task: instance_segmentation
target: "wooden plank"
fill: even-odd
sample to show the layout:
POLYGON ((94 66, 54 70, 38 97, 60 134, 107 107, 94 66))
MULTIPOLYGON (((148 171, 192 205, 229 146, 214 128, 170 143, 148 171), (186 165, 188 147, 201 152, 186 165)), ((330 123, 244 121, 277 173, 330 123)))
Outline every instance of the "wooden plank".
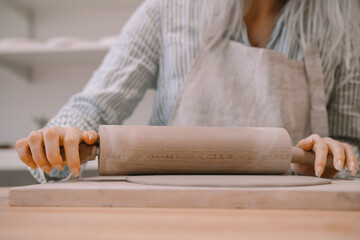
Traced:
POLYGON ((360 235, 360 211, 275 210, 253 209, 206 209, 150 208, 108 208, 64 207, 60 208, 54 207, 9 207, 8 202, 9 188, 0 188, 0 239, 35 239, 39 240, 52 238, 52 240, 74 239, 80 240, 103 239, 119 239, 119 235, 123 239, 165 240, 189 239, 200 240, 225 239, 230 240, 242 238, 247 239, 266 239, 270 238, 279 240, 286 239, 301 240, 308 239, 350 239, 357 240, 360 235))
POLYGON ((273 209, 321 209, 344 210, 360 210, 360 179, 350 179, 348 180, 333 180, 331 184, 313 186, 293 187, 262 187, 254 188, 250 187, 246 188, 222 187, 174 187, 136 184, 123 181, 83 181, 79 180, 75 181, 53 183, 11 188, 10 191, 10 205, 15 206, 57 206, 80 207, 170 207, 193 208, 250 208, 273 209))

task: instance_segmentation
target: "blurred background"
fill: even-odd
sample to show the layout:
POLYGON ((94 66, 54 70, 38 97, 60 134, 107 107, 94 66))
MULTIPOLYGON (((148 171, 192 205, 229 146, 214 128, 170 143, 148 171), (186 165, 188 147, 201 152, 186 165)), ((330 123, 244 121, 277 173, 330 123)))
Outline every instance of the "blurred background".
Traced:
MULTIPOLYGON (((26 169, 24 164, 18 159, 13 146, 18 139, 28 136, 31 131, 42 127, 68 100, 72 95, 82 90, 94 71, 98 68, 102 60, 120 32, 123 26, 131 15, 142 2, 142 0, 0 0, 0 186, 11 186, 31 184, 36 183, 26 169)), ((124 124, 146 125, 151 113, 154 96, 154 90, 149 90, 131 118, 127 120, 124 124)), ((97 163, 92 161, 85 172, 85 176, 97 175, 97 163)))

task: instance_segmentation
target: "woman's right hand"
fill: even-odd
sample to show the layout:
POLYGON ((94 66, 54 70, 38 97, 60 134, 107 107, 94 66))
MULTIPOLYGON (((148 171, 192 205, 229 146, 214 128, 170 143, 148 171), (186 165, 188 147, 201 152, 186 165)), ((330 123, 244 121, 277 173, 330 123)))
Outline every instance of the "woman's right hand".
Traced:
POLYGON ((27 138, 22 138, 16 142, 15 148, 19 157, 25 164, 33 169, 37 169, 38 166, 47 173, 51 173, 51 168, 54 167, 59 170, 63 170, 65 163, 60 154, 60 146, 63 146, 65 151, 66 163, 74 176, 79 176, 80 170, 79 148, 79 144, 84 141, 86 144, 90 145, 95 144, 98 140, 98 134, 94 131, 81 131, 75 127, 62 127, 56 126, 46 129, 45 128, 31 132, 27 138))

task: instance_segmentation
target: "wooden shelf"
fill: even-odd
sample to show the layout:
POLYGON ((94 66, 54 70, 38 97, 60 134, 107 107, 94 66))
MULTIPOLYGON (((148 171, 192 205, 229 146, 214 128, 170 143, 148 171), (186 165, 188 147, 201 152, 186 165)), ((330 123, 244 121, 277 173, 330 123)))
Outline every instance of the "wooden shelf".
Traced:
MULTIPOLYGON (((27 80, 31 80, 34 67, 61 66, 66 65, 93 64, 100 64, 109 49, 109 46, 95 45, 79 47, 52 47, 44 46, 29 48, 0 48, 0 65, 8 70, 15 75, 19 76, 27 80)), ((47 16, 47 20, 52 12, 63 12, 65 17, 68 12, 79 14, 82 17, 81 13, 88 11, 89 12, 100 11, 105 12, 110 10, 114 11, 121 10, 123 15, 128 13, 126 12, 131 12, 143 2, 143 0, 53 0, 12 0, 6 2, 6 6, 19 17, 19 21, 23 21, 28 22, 28 28, 26 37, 31 38, 41 38, 34 30, 34 20, 39 16, 47 16)), ((51 35, 44 38, 50 38, 54 36, 51 35)))
POLYGON ((92 62, 97 62, 103 58, 110 48, 106 46, 95 46, 93 47, 50 48, 46 47, 33 49, 19 49, 21 50, 12 49, 0 50, 0 60, 9 64, 22 66, 23 67, 33 67, 37 65, 62 64, 72 64, 81 62, 85 63, 92 62))
POLYGON ((17 74, 19 74, 27 80, 31 80, 33 68, 37 66, 49 66, 53 65, 60 66, 65 66, 83 64, 100 64, 109 49, 109 46, 88 46, 86 47, 49 48, 49 47, 21 49, 6 49, 0 50, 0 64, 17 74))

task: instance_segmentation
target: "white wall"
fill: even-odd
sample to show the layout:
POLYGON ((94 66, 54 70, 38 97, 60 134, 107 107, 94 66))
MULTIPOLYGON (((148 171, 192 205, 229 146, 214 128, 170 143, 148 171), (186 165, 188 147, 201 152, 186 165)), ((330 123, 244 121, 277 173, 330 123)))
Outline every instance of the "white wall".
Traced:
POLYGON ((0 0, 0 38, 9 37, 26 37, 30 35, 29 28, 30 24, 29 19, 29 13, 25 11, 25 9, 21 7, 14 6, 14 3, 10 0, 0 0))
MULTIPOLYGON (((38 66, 33 69, 33 80, 30 82, 14 75, 5 68, 0 67, 0 144, 14 144, 17 139, 28 136, 29 132, 37 128, 34 118, 41 117, 49 118, 55 114, 71 95, 81 90, 99 65, 101 61, 92 64, 84 65, 80 63, 60 66, 38 66)), ((131 14, 142 1, 105 0, 101 1, 89 0, 89 4, 85 7, 80 7, 86 5, 86 0, 26 0, 24 7, 28 7, 33 19, 32 28, 29 32, 24 23, 10 7, 5 11, 6 0, 0 0, 0 37, 23 37, 31 32, 35 38, 45 40, 52 37, 62 35, 69 35, 92 39, 97 39, 109 35, 116 35, 120 32, 121 28, 131 14)), ((149 91, 132 117, 125 122, 128 124, 147 124, 152 108, 154 91, 149 91)), ((8 0, 21 5, 23 1, 8 0)))

